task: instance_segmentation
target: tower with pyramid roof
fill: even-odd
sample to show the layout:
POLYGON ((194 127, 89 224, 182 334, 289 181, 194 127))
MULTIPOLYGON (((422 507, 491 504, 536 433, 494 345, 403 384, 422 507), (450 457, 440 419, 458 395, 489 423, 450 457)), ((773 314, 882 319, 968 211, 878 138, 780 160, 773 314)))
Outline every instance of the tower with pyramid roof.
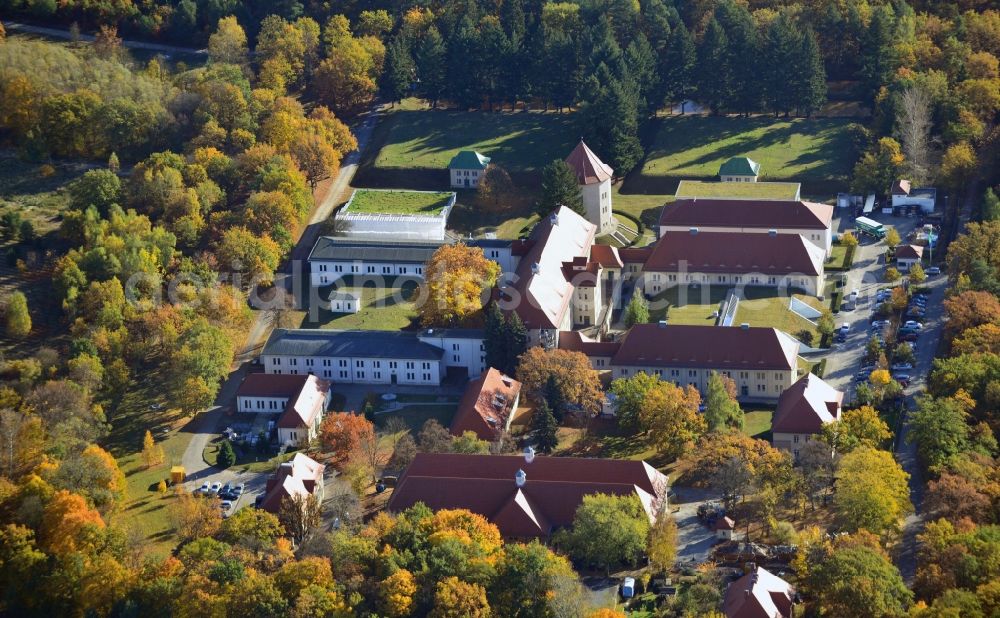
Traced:
POLYGON ((586 212, 586 219, 597 226, 597 235, 604 235, 613 232, 612 217, 611 190, 612 168, 601 161, 582 139, 565 160, 575 172, 582 191, 582 199, 586 212))

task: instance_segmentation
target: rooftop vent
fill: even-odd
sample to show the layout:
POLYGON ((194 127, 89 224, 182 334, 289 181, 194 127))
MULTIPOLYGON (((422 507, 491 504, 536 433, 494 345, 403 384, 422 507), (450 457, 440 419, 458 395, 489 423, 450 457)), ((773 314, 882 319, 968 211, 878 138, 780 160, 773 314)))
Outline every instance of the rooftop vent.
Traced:
POLYGON ((526 482, 526 474, 523 470, 519 469, 515 475, 515 482, 517 487, 523 487, 526 482))
POLYGON ((699 228, 695 227, 688 228, 691 235, 697 235, 699 231, 699 228))
POLYGON ((667 324, 667 320, 660 320, 658 323, 659 328, 666 328, 667 324))
POLYGON ((747 330, 750 328, 750 324, 745 322, 740 324, 740 328, 743 330, 747 330))
POLYGON ((535 456, 535 451, 530 445, 524 449, 523 453, 526 463, 532 463, 535 456))
POLYGON ((771 237, 776 237, 778 233, 776 229, 769 229, 768 231, 768 235, 771 237))
POLYGON ((536 262, 531 264, 531 268, 532 274, 536 274, 535 275, 539 274, 539 270, 540 270, 539 264, 536 262))

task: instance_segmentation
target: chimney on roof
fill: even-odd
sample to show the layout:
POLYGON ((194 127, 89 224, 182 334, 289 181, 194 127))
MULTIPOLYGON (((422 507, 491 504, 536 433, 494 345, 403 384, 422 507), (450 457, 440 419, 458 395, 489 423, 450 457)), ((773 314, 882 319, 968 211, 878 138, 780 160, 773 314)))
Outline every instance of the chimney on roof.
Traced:
POLYGON ((531 446, 527 446, 523 451, 525 462, 529 464, 532 463, 535 457, 535 450, 531 446))
POLYGON ((777 233, 777 229, 769 229, 768 231, 768 235, 771 237, 776 237, 778 232, 777 233))
POLYGON ((558 225, 559 221, 558 212, 554 212, 550 217, 550 222, 553 226, 558 225))
POLYGON ((740 324, 740 328, 743 330, 747 330, 750 328, 750 324, 745 322, 740 324))
POLYGON ((658 323, 658 327, 661 328, 666 328, 667 324, 667 320, 663 319, 665 320, 660 320, 658 323))
POLYGON ((699 231, 699 228, 695 227, 691 227, 690 229, 689 227, 689 233, 692 235, 697 235, 699 231))
POLYGON ((515 475, 515 482, 517 487, 523 487, 526 482, 526 474, 523 470, 519 469, 515 475))
POLYGON ((539 274, 539 265, 537 262, 533 263, 532 262, 531 268, 532 274, 536 274, 535 275, 539 274))

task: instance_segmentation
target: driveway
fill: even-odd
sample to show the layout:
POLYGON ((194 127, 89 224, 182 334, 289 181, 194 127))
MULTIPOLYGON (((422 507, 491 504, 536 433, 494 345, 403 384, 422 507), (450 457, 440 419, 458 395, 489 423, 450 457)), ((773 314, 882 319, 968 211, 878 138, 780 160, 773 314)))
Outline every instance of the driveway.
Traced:
MULTIPOLYGON (((61 29, 29 25, 17 22, 5 21, 4 26, 8 32, 21 32, 68 40, 78 40, 90 42, 94 41, 94 36, 81 33, 74 34, 67 29, 61 29)), ((130 40, 122 40, 122 46, 128 49, 136 49, 157 52, 169 55, 173 54, 206 55, 208 50, 130 40)))
POLYGON ((711 530, 700 521, 697 516, 698 507, 707 502, 721 500, 721 494, 715 490, 674 486, 672 488, 676 495, 674 499, 670 504, 670 508, 673 513, 678 531, 676 564, 690 564, 694 565, 706 562, 710 559, 711 551, 715 544, 715 538, 711 530))

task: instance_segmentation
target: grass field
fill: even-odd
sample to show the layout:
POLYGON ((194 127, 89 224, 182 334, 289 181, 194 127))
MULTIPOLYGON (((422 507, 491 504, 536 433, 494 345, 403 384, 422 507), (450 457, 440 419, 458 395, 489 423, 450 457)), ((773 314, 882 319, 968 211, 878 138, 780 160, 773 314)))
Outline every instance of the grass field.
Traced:
POLYGON ((452 192, 431 192, 419 191, 358 189, 354 193, 345 210, 350 213, 366 214, 437 215, 447 206, 453 196, 452 192))
POLYGON ((773 410, 765 409, 746 409, 744 416, 744 425, 743 432, 752 437, 763 439, 770 439, 770 435, 772 424, 773 410))
POLYGON ((775 119, 768 117, 745 118, 702 116, 674 116, 659 119, 659 128, 649 148, 640 172, 631 174, 625 185, 636 192, 670 192, 679 179, 709 179, 715 177, 722 163, 734 156, 748 156, 761 164, 761 180, 785 180, 802 181, 806 193, 830 193, 830 185, 837 186, 847 181, 854 161, 849 159, 852 149, 846 128, 851 121, 844 119, 775 119))
POLYGON ((500 113, 429 110, 407 100, 402 107, 388 113, 377 129, 376 141, 381 142, 381 147, 373 165, 380 169, 445 169, 453 156, 461 150, 475 150, 492 158, 493 162, 510 171, 539 170, 554 159, 567 157, 579 136, 576 119, 572 114, 533 112, 500 113))
MULTIPOLYGON (((686 297, 680 298, 681 287, 669 288, 650 301, 650 322, 666 319, 672 324, 713 326, 716 320, 711 314, 716 311, 730 288, 722 286, 687 286, 686 297)), ((753 326, 774 327, 796 337, 803 331, 808 330, 814 343, 818 343, 819 336, 813 324, 789 310, 789 298, 777 296, 773 287, 744 287, 744 299, 740 301, 736 315, 735 324, 747 322, 753 326)), ((794 293, 794 297, 818 309, 822 309, 822 303, 813 297, 794 293)))
MULTIPOLYGON (((415 327, 418 314, 414 300, 417 293, 417 285, 415 281, 398 282, 388 278, 384 287, 377 287, 374 282, 346 277, 338 290, 344 292, 361 293, 361 308, 356 314, 333 313, 327 309, 319 308, 293 312, 295 318, 291 326, 301 328, 397 330, 415 327)), ((318 291, 319 297, 323 299, 328 298, 332 288, 326 286, 318 291)))
POLYGON ((794 200, 799 191, 799 183, 783 182, 761 182, 747 183, 683 180, 679 184, 676 195, 677 197, 700 198, 725 198, 729 197, 747 199, 779 199, 794 200))

